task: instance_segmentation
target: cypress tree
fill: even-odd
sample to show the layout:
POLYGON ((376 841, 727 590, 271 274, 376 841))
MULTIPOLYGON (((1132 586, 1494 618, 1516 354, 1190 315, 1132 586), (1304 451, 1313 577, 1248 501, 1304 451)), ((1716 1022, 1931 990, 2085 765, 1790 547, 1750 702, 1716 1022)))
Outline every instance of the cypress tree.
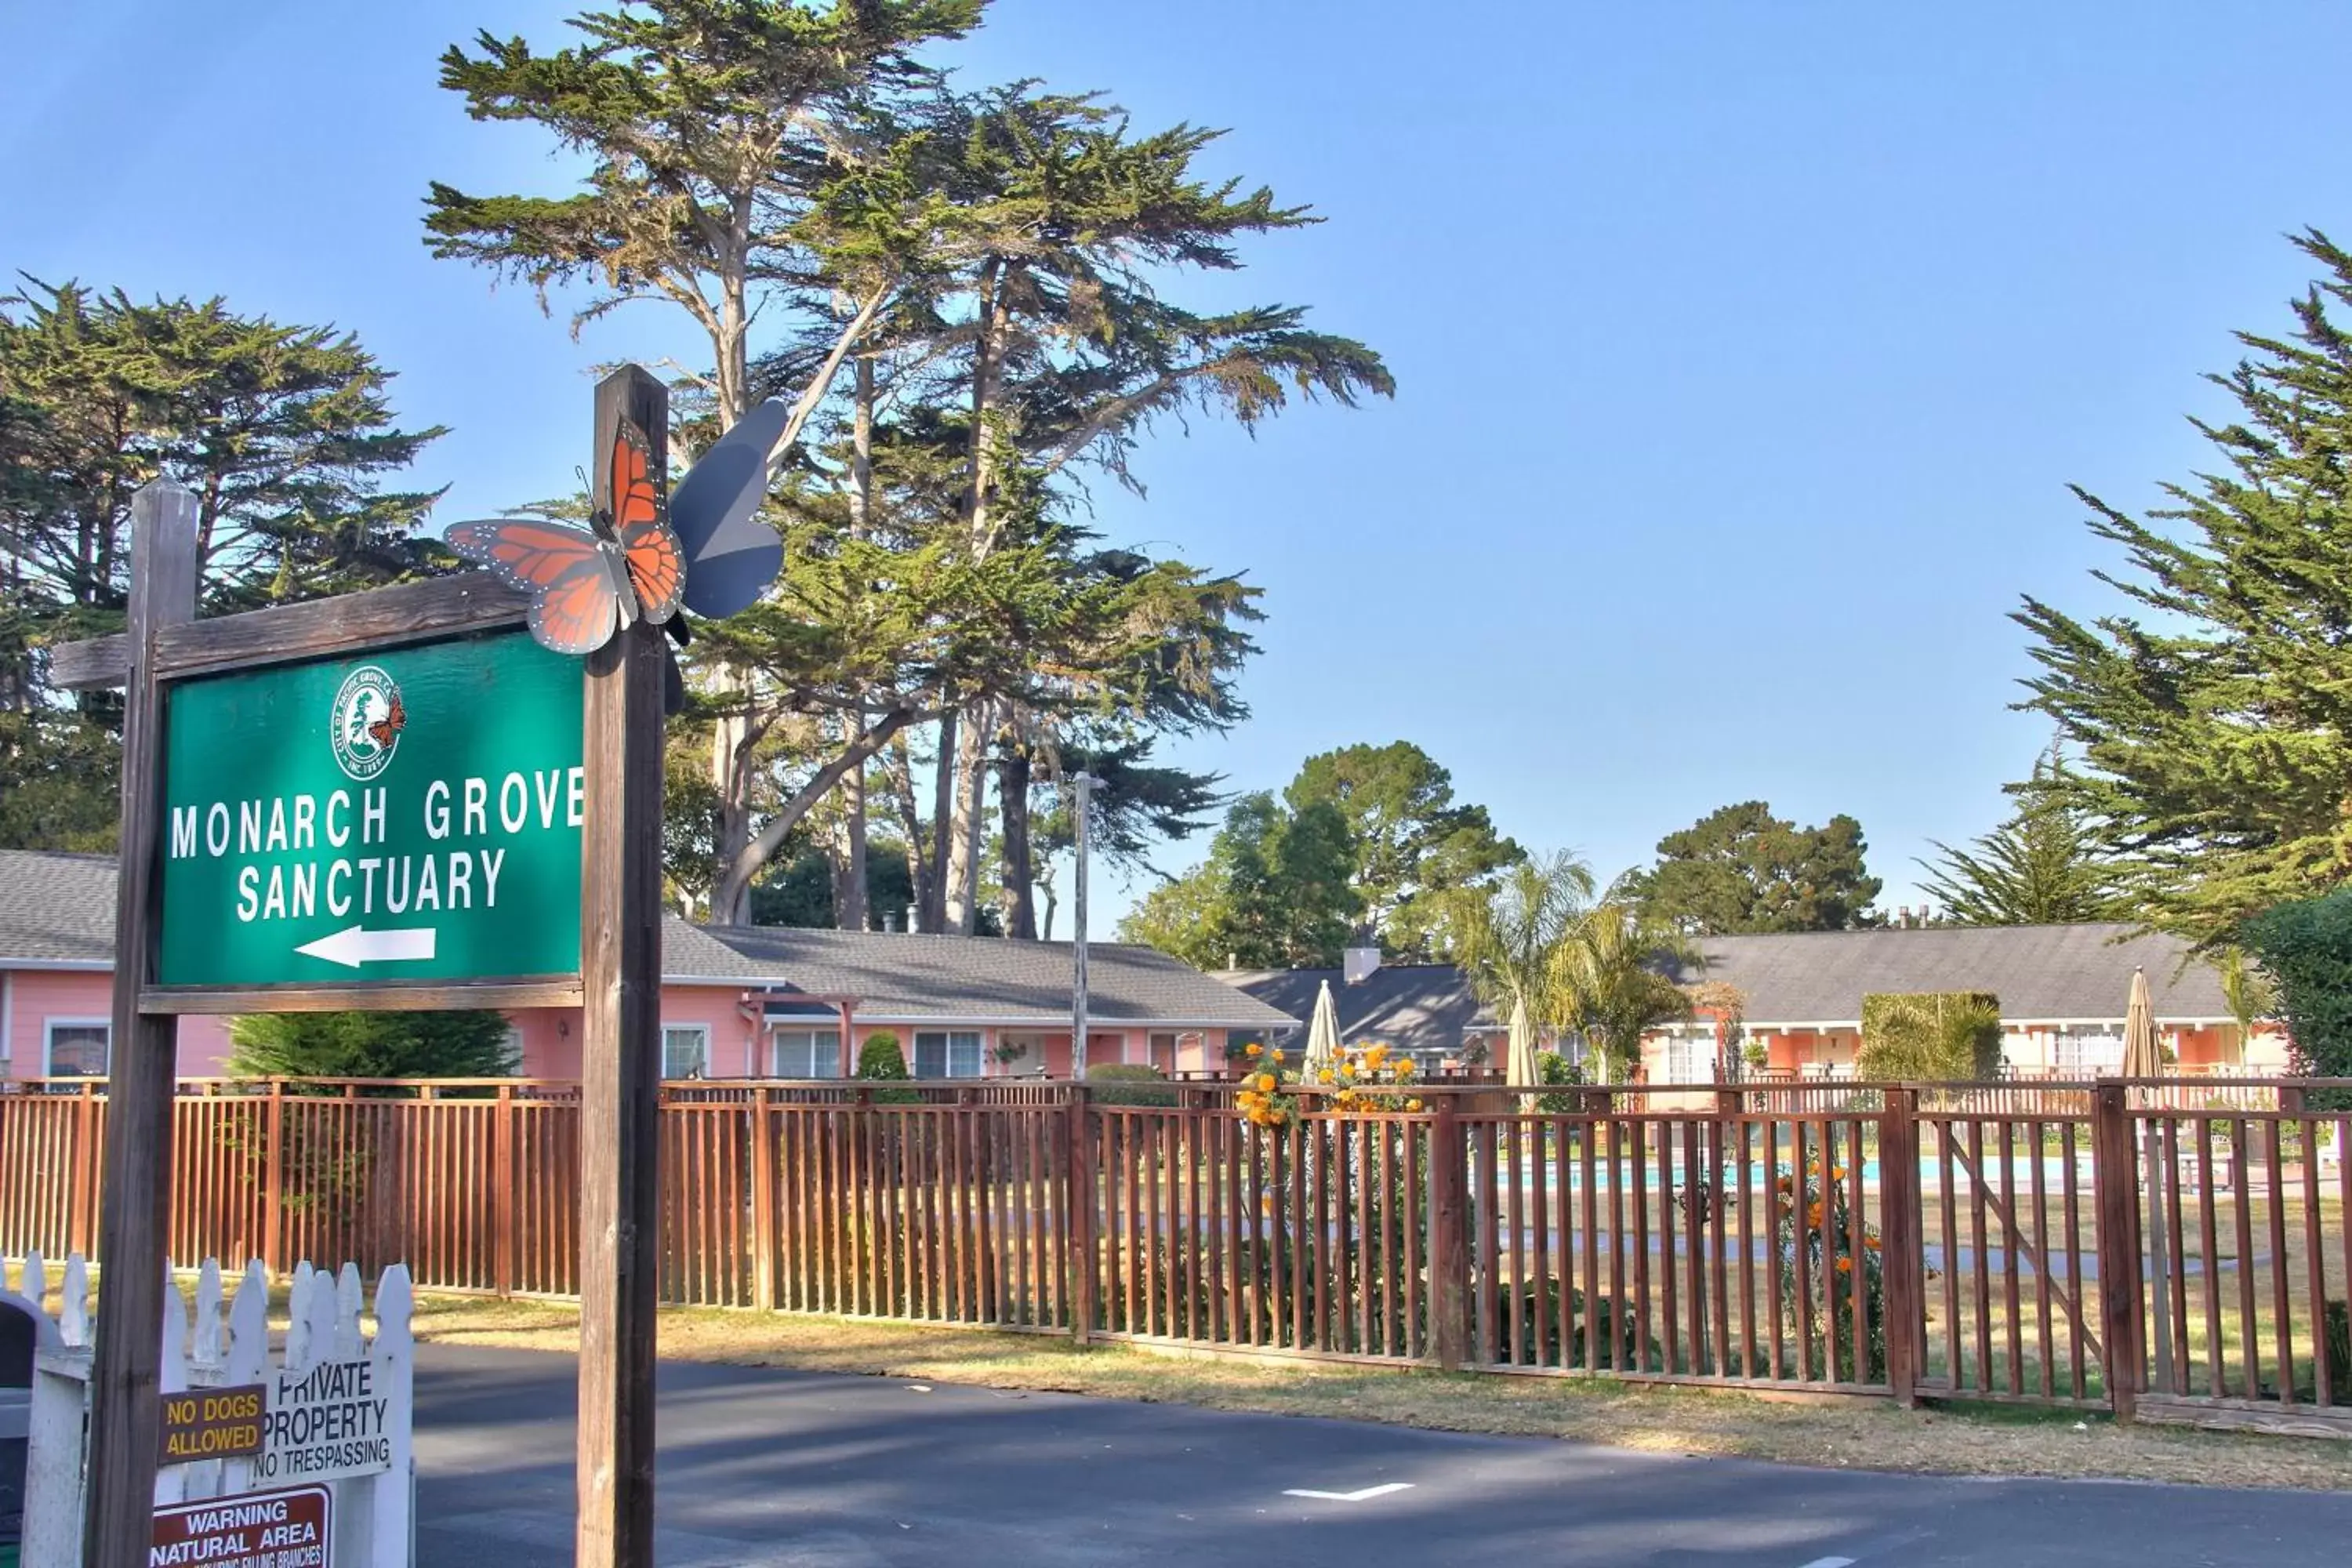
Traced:
POLYGON ((2084 769, 2053 783, 2053 794, 2103 828, 2111 847, 2133 862, 2133 888, 2151 921, 2208 943, 2226 941, 2243 916, 2338 885, 2352 859, 2352 340, 2331 315, 2352 304, 2352 258, 2315 229, 2292 239, 2325 273, 2294 305, 2295 328, 2288 337, 2238 334, 2248 355, 2230 373, 2209 377, 2238 404, 2230 423, 2195 422, 2219 459, 2214 471, 2163 487, 2170 503, 2137 520, 2077 486, 2094 533, 2123 548, 2125 564, 2095 574, 2129 601, 2124 610, 2085 621, 2031 596, 2014 617, 2034 636, 2032 699, 2080 750, 2084 769))

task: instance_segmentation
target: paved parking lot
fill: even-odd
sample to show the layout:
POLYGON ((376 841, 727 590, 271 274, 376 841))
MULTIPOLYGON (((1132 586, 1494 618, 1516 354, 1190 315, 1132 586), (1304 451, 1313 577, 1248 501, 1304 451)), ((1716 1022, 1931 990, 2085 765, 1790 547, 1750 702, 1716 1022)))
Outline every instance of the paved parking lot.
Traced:
MULTIPOLYGON (((684 1568, 984 1568, 988 1565, 1283 1564, 1286 1568, 1370 1568, 1390 1564, 1759 1564, 1772 1568, 1913 1568, 1961 1563, 1992 1568, 2342 1564, 2352 1532, 2352 1495, 2232 1491, 2141 1485, 1971 1480, 1806 1469, 1609 1448, 862 1378, 667 1363, 661 1367, 660 1562, 684 1568)), ((562 1355, 424 1346, 418 1362, 419 1562, 534 1568, 571 1563, 573 1362, 562 1355)))

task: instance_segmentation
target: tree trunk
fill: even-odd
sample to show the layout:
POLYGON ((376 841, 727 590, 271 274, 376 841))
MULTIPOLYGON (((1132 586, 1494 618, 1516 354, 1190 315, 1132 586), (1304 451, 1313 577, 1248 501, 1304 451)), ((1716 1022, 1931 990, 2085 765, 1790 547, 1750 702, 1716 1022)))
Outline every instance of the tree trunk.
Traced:
POLYGON ((883 717, 882 721, 824 766, 799 792, 779 808, 776 814, 724 868, 713 894, 713 910, 748 908, 750 882, 775 854, 793 828, 817 803, 833 791, 847 771, 859 766, 917 715, 910 710, 898 709, 883 717))
MULTIPOLYGON (((751 757, 755 748, 751 742, 748 716, 740 712, 720 716, 713 726, 709 774, 718 796, 718 815, 714 826, 714 892, 708 919, 714 923, 742 923, 748 919, 748 902, 731 906, 719 900, 715 889, 725 879, 726 868, 743 854, 751 837, 751 757)), ((748 678, 738 678, 733 671, 721 670, 717 679, 721 685, 734 684, 748 701, 748 678)))
POLYGON ((961 724, 951 775, 952 790, 948 821, 949 861, 946 870, 942 930, 952 930, 961 934, 972 934, 976 927, 978 876, 985 799, 986 744, 992 705, 984 699, 969 709, 961 724))
MULTIPOLYGON (((861 765, 843 777, 843 877, 835 897, 836 924, 841 930, 862 931, 868 927, 867 889, 868 831, 865 767, 861 765)), ((872 500, 872 434, 877 385, 872 354, 860 354, 855 365, 851 469, 848 497, 850 534, 862 541, 869 531, 872 500)), ((861 708, 847 717, 848 739, 853 745, 864 737, 865 713, 861 708)))
POLYGON ((920 912, 920 930, 936 935, 945 931, 950 829, 953 808, 955 774, 953 759, 958 746, 959 711, 951 698, 944 703, 940 721, 934 775, 934 801, 929 871, 920 912))
POLYGON ((1003 319, 999 305, 1002 263, 992 257, 983 265, 979 278, 968 455, 970 479, 966 506, 967 520, 976 555, 986 555, 990 487, 992 475, 992 444, 988 420, 992 408, 998 335, 1003 319))
POLYGON ((911 754, 905 731, 894 736, 884 758, 890 795, 905 841, 905 853, 916 922, 929 903, 929 868, 924 847, 925 841, 912 779, 911 754))
POLYGON ((1001 825, 1003 921, 1006 937, 1020 940, 1036 940, 1037 933, 1032 892, 1029 798, 1032 761, 1027 749, 1015 742, 997 764, 1001 825))

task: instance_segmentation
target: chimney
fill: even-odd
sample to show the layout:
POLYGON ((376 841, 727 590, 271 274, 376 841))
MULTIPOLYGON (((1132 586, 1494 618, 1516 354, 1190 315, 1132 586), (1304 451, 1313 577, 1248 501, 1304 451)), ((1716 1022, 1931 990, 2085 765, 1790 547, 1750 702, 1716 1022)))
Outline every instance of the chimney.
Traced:
POLYGON ((1344 984, 1350 985, 1360 983, 1376 972, 1381 964, 1381 950, 1377 945, 1349 947, 1344 951, 1343 973, 1344 984))

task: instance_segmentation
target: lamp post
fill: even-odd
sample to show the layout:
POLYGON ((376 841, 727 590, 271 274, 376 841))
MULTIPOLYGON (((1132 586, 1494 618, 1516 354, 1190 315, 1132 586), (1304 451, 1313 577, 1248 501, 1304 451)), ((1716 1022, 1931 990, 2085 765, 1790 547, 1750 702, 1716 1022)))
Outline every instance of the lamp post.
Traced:
POLYGON ((1092 775, 1081 771, 1071 777, 1075 791, 1075 844, 1076 858, 1074 900, 1072 1078, 1082 1082, 1087 1076, 1088 1011, 1087 939, 1087 889, 1090 791, 1096 781, 1092 775))

